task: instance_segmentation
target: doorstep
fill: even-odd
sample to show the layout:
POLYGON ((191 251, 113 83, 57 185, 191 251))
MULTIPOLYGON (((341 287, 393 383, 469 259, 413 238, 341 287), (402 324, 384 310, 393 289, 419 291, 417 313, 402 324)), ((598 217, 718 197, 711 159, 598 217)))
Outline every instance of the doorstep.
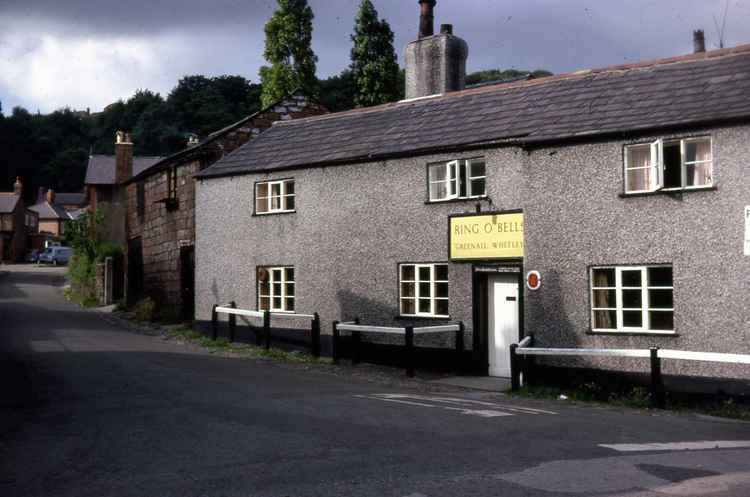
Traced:
POLYGON ((507 392, 511 387, 511 381, 509 378, 485 377, 457 376, 459 377, 448 377, 429 381, 428 383, 478 390, 493 392, 507 392))

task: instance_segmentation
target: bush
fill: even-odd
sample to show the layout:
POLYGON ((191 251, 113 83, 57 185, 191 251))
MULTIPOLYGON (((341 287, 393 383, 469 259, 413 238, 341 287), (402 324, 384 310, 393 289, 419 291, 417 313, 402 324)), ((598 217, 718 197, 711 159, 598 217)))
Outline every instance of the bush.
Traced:
POLYGON ((147 298, 140 301, 135 305, 134 309, 135 319, 140 322, 153 321, 156 317, 156 304, 151 298, 147 298))
POLYGON ((112 257, 114 260, 122 256, 124 252, 123 248, 119 245, 114 243, 108 242, 102 242, 96 249, 96 258, 97 262, 104 262, 107 257, 112 257))
POLYGON ((68 272, 71 282, 70 299, 84 306, 95 306, 98 302, 95 283, 96 281, 96 263, 84 253, 74 253, 69 263, 68 272))

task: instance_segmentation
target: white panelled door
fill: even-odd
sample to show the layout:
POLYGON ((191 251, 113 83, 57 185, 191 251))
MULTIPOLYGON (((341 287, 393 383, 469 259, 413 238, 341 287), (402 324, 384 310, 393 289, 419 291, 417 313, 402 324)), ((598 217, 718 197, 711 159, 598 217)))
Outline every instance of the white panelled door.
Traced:
POLYGON ((516 274, 499 274, 488 277, 488 329, 489 371, 490 376, 503 377, 511 377, 509 350, 510 345, 518 341, 519 333, 519 282, 516 274))

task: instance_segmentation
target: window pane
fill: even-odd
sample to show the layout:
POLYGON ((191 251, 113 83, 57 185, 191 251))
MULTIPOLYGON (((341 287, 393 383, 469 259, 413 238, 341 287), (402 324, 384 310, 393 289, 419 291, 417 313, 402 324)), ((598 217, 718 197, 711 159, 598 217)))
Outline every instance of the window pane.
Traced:
POLYGON ((615 287, 615 268, 605 268, 603 269, 593 269, 593 287, 615 287))
POLYGON ((485 161, 471 161, 471 171, 470 173, 472 177, 485 176, 486 174, 485 161))
POLYGON ((461 162, 459 166, 460 170, 459 183, 459 197, 465 197, 468 195, 467 190, 468 181, 467 172, 467 165, 465 162, 461 162))
POLYGON ((642 294, 641 290, 622 290, 622 308, 642 308, 642 294))
POLYGON ((401 302, 401 313, 404 314, 414 314, 415 312, 415 303, 414 299, 403 299, 401 302))
POLYGON ((280 296, 282 291, 282 284, 277 282, 274 282, 272 286, 272 291, 274 296, 280 296))
POLYGON ((594 311, 594 328, 599 329, 616 329, 616 310, 607 310, 605 311, 594 311))
POLYGON ((437 315, 449 315, 449 309, 448 300, 436 300, 436 311, 435 311, 437 315))
POLYGON ((673 287, 673 276, 672 267, 653 267, 648 269, 648 285, 652 287, 656 286, 663 287, 673 287))
POLYGON ((622 282, 622 287, 642 287, 642 275, 640 270, 623 270, 621 274, 622 282))
POLYGON ((682 172, 681 157, 680 144, 678 142, 672 143, 664 144, 663 148, 664 170, 664 187, 667 188, 682 187, 682 180, 681 176, 682 172))
POLYGON ((422 281, 430 281, 431 268, 429 267, 420 267, 419 270, 419 280, 422 281))
POLYGON ((431 183, 430 186, 430 200, 441 200, 447 198, 448 194, 447 187, 445 183, 431 183))
POLYGON ((265 268, 258 268, 257 271, 257 276, 256 276, 258 281, 263 281, 267 282, 269 279, 269 273, 267 269, 265 268))
POLYGON ((256 213, 264 213, 268 212, 268 202, 266 198, 257 198, 256 201, 256 213))
POLYGON ((628 170, 627 173, 626 188, 628 192, 639 191, 647 191, 651 189, 651 177, 649 169, 637 169, 633 170, 628 170))
POLYGON ((448 266, 444 264, 440 264, 442 265, 436 265, 435 268, 435 277, 436 281, 448 281, 448 266))
POLYGON ((623 311, 623 327, 631 327, 642 328, 642 315, 641 311, 623 311))
POLYGON ((277 309, 282 309, 282 298, 280 297, 275 297, 271 300, 273 300, 273 309, 279 310, 277 309))
POLYGON ((256 196, 259 197, 268 197, 268 184, 266 183, 258 183, 256 186, 256 196))
POLYGON ((448 291, 448 283, 437 283, 436 286, 436 297, 442 297, 446 298, 449 296, 448 291))
POLYGON ((674 329, 673 312, 669 311, 655 312, 651 311, 653 312, 649 312, 650 329, 655 330, 668 330, 670 331, 674 329))
POLYGON ((616 294, 615 290, 593 290, 593 307, 598 308, 616 308, 616 294))
POLYGON ((290 297, 294 297, 295 293, 295 291, 294 284, 286 284, 286 289, 285 287, 286 295, 286 296, 290 297))
POLYGON ((429 283, 420 283, 419 285, 419 289, 420 297, 430 297, 432 293, 431 290, 431 284, 429 283))
POLYGON ((280 210, 282 209, 281 204, 281 197, 273 197, 271 198, 271 202, 270 209, 273 210, 280 210))
POLYGON ((430 313, 431 311, 431 300, 429 299, 419 299, 419 312, 422 313, 430 313))
POLYGON ((289 196, 285 197, 285 205, 284 209, 287 210, 295 210, 295 197, 293 196, 289 196))
POLYGON ((260 300, 259 306, 260 310, 269 310, 269 305, 270 299, 267 297, 261 297, 260 300))
POLYGON ((693 165, 686 165, 686 186, 710 186, 712 183, 712 173, 711 175, 712 165, 713 164, 710 162, 693 165))
POLYGON ((401 296, 404 297, 415 297, 415 287, 414 283, 402 283, 401 286, 401 296))
POLYGON ((259 294, 262 296, 269 296, 270 289, 270 285, 267 281, 263 282, 264 281, 260 282, 259 283, 259 294))
POLYGON ((275 183, 271 185, 271 196, 280 196, 281 194, 281 184, 279 183, 275 183))
POLYGON ((294 298, 286 298, 286 306, 284 310, 292 312, 296 309, 295 308, 294 298))
POLYGON ((440 164, 436 165, 429 166, 429 182, 440 181, 444 181, 446 178, 446 168, 444 164, 440 164))
POLYGON ((471 190, 470 194, 473 196, 481 196, 486 194, 486 188, 485 179, 477 179, 471 181, 471 190))
POLYGON ((415 267, 412 265, 403 265, 401 268, 401 281, 415 281, 415 267))
POLYGON ((702 140, 700 141, 690 141, 685 143, 685 159, 686 163, 701 161, 709 161, 712 159, 711 154, 711 144, 710 140, 702 140))
POLYGON ((649 290, 649 308, 654 309, 669 309, 673 308, 673 290, 649 290))
POLYGON ((285 194, 288 195, 293 195, 295 192, 295 185, 294 181, 289 181, 285 182, 285 194))
POLYGON ((285 280, 290 282, 294 282, 295 281, 295 277, 294 268, 285 268, 285 280))

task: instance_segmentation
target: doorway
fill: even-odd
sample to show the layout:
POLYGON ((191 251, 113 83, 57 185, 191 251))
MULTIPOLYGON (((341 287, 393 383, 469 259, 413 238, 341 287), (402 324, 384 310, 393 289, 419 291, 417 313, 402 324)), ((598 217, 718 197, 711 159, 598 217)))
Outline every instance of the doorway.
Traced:
POLYGON ((184 321, 193 321, 194 315, 195 285, 194 286, 195 274, 195 255, 194 246, 185 246, 180 248, 181 288, 181 315, 184 321))
POLYGON ((487 281, 487 300, 486 305, 488 358, 489 362, 489 376, 510 378, 511 374, 510 361, 510 345, 518 341, 520 334, 520 283, 518 274, 507 273, 488 274, 487 281))

